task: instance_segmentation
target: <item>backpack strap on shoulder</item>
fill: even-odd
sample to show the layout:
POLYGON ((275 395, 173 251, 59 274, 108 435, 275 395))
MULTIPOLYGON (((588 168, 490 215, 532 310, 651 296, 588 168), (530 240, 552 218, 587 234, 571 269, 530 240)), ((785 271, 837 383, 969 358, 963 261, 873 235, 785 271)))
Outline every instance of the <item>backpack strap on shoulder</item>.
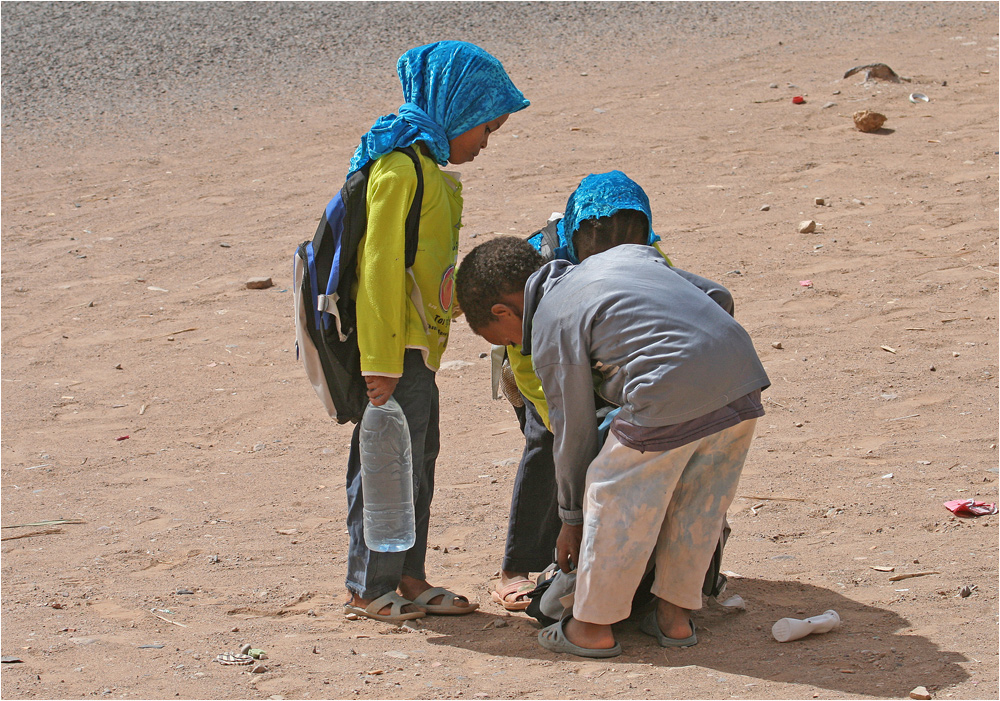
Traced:
POLYGON ((407 155, 413 161, 416 173, 417 183, 414 198, 407 216, 405 227, 406 236, 405 247, 405 267, 409 269, 413 265, 417 251, 419 224, 423 195, 423 176, 422 169, 416 149, 411 145, 397 150, 407 155))

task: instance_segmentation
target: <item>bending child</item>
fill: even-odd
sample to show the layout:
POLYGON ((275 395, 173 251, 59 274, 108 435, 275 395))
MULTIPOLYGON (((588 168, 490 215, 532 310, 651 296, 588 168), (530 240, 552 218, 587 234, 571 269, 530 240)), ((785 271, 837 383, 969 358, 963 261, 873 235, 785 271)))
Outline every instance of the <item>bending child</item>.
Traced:
POLYGON ((463 261, 456 278, 457 294, 472 330, 494 344, 517 344, 531 357, 549 406, 561 527, 557 542, 558 564, 565 572, 577 566, 577 584, 572 615, 540 631, 539 642, 548 649, 588 657, 611 657, 622 652, 610 626, 629 615, 632 596, 651 555, 655 555, 655 608, 641 625, 664 646, 689 646, 698 642, 690 612, 701 607, 702 577, 713 555, 725 515, 733 499, 757 418, 764 414, 759 393, 770 384, 746 331, 731 317, 732 297, 719 284, 669 266, 661 254, 647 246, 621 245, 576 264, 559 260, 546 264, 529 243, 515 237, 500 237, 476 247, 463 261), (621 408, 602 447, 598 445, 593 372, 600 376, 599 395, 621 408))
MULTIPOLYGON (((529 577, 531 572, 540 572, 551 564, 561 523, 558 516, 551 432, 549 428, 548 406, 540 382, 534 372, 530 357, 523 356, 519 345, 500 347, 510 365, 497 372, 510 373, 517 387, 504 389, 517 414, 526 443, 514 482, 500 582, 490 593, 494 601, 510 611, 525 610, 531 602, 526 596, 536 585, 529 577)), ((560 259, 577 263, 597 253, 623 243, 646 244, 660 252, 669 263, 651 226, 652 216, 648 196, 638 184, 619 170, 586 176, 567 200, 564 216, 553 215, 545 228, 528 238, 528 242, 547 260, 560 259)))
POLYGON ((444 41, 408 50, 396 64, 405 98, 398 115, 382 116, 364 136, 351 161, 351 173, 372 161, 367 190, 367 229, 358 251, 357 324, 361 366, 371 404, 382 406, 393 396, 402 408, 408 424, 412 448, 416 542, 407 552, 383 553, 367 549, 363 528, 364 495, 361 487, 358 426, 352 437, 347 476, 349 551, 346 585, 352 599, 344 606, 347 612, 379 620, 397 622, 430 614, 466 614, 478 608, 465 597, 427 583, 424 565, 436 459, 439 449, 438 389, 434 377, 447 343, 452 312, 452 279, 457 255, 463 200, 458 174, 442 171, 440 165, 470 163, 511 114, 530 104, 510 80, 497 58, 466 42, 444 41), (413 160, 395 150, 416 144, 423 181, 423 195, 419 225, 419 246, 412 268, 404 269, 405 221, 418 184, 413 160))

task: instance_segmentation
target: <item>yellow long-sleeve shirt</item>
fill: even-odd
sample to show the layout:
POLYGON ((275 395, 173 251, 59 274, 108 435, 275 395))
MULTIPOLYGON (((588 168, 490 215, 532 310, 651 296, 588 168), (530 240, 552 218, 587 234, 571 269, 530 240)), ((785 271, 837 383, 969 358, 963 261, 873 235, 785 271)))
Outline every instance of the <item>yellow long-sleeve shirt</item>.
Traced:
POLYGON ((359 246, 358 261, 358 283, 356 291, 358 336, 362 375, 402 376, 404 349, 421 349, 427 367, 436 371, 447 344, 452 311, 454 270, 456 264, 463 203, 462 188, 456 173, 446 173, 418 149, 423 176, 423 194, 416 256, 410 272, 405 269, 405 220, 416 191, 416 174, 412 160, 404 154, 393 152, 380 157, 372 164, 367 189, 367 231, 359 246))

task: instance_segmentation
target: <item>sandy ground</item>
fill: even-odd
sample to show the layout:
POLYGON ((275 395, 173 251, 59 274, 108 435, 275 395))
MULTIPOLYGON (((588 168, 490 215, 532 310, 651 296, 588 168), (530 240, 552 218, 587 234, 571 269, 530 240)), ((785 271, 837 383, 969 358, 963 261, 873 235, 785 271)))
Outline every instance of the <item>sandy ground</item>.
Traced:
POLYGON ((903 698, 921 684, 936 698, 998 698, 998 516, 956 519, 941 504, 957 497, 997 502, 998 73, 996 4, 931 5, 887 24, 879 6, 837 20, 837 6, 797 7, 795 32, 746 30, 741 38, 671 34, 668 26, 619 44, 604 33, 584 59, 494 36, 488 43, 534 104, 510 119, 475 163, 463 168, 466 208, 461 253, 494 233, 526 235, 562 206, 582 176, 621 167, 648 190, 657 230, 675 264, 727 285, 773 381, 733 511, 725 567, 747 610, 732 614, 710 605, 697 614, 700 645, 666 652, 626 621, 616 630, 625 654, 605 662, 555 655, 537 646, 535 622, 491 603, 521 440, 510 406, 489 398, 488 346, 458 320, 440 377, 443 434, 428 554, 430 578, 480 601, 480 612, 461 618, 427 617, 410 629, 343 617, 346 536, 343 475, 350 429, 326 419, 295 358, 290 285, 292 250, 313 233, 320 211, 338 186, 361 130, 400 101, 390 66, 380 66, 371 92, 332 104, 309 92, 299 101, 217 100, 197 109, 163 104, 130 121, 93 117, 10 122, 15 107, 5 103, 2 196, 2 655, 3 698, 903 698), (775 619, 816 614, 837 609, 844 623, 835 632, 781 645, 768 634, 775 619), (213 658, 246 642, 267 650, 266 672, 218 665, 213 658), (842 77, 848 68, 883 61, 911 80, 898 84, 842 77), (861 108, 883 112, 889 120, 877 134, 855 131, 850 115, 861 108), (245 289, 257 275, 274 279, 269 290, 245 289), (816 233, 797 233, 801 220, 816 221, 816 233))

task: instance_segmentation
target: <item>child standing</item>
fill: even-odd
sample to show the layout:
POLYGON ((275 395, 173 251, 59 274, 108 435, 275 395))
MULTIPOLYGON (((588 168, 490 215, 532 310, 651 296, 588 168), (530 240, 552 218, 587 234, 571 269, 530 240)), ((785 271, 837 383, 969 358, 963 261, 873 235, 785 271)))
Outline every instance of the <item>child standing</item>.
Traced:
POLYGON ((511 114, 530 104, 510 80, 499 61, 480 48, 464 42, 444 41, 408 50, 396 64, 405 99, 397 115, 382 116, 363 137, 351 161, 351 173, 372 161, 367 190, 367 230, 358 250, 357 321, 361 366, 370 403, 380 407, 394 396, 406 416, 412 448, 416 542, 408 552, 384 553, 368 550, 363 531, 364 497, 361 486, 358 424, 352 437, 347 476, 349 549, 346 585, 352 599, 344 606, 347 612, 383 621, 400 621, 432 614, 466 614, 478 608, 466 598, 427 583, 424 567, 436 458, 439 450, 438 397, 435 375, 447 343, 452 311, 453 274, 457 255, 463 201, 458 174, 442 171, 438 166, 471 162, 511 114), (417 250, 412 268, 404 269, 405 221, 418 184, 412 159, 394 150, 415 144, 424 181, 417 250))
POLYGON ((561 526, 557 542, 558 563, 563 570, 578 569, 573 615, 542 630, 538 642, 548 649, 588 657, 610 657, 621 653, 610 626, 630 615, 631 597, 654 553, 656 609, 641 624, 663 646, 686 647, 698 642, 690 612, 700 607, 703 575, 715 549, 726 511, 733 499, 757 418, 764 414, 759 393, 770 384, 747 333, 718 302, 732 299, 718 284, 669 266, 660 254, 647 246, 621 245, 578 264, 557 260, 545 265, 531 245, 515 237, 501 237, 476 247, 464 260, 456 278, 459 301, 473 330, 493 344, 519 344, 532 359, 549 405, 561 526), (621 407, 602 449, 597 443, 593 372, 600 375, 599 395, 621 407))

